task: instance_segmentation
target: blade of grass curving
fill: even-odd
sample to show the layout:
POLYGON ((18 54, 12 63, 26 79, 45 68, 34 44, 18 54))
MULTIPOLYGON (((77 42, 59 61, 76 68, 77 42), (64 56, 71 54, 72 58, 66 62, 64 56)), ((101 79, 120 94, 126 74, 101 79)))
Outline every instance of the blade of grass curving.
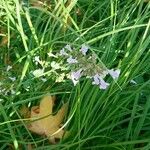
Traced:
POLYGON ((7 121, 9 121, 9 119, 4 109, 2 104, 0 102, 0 106, 1 112, 4 118, 5 122, 7 122, 7 126, 10 133, 11 137, 13 141, 13 144, 16 150, 20 149, 19 148, 19 145, 14 132, 12 129, 11 124, 7 121))

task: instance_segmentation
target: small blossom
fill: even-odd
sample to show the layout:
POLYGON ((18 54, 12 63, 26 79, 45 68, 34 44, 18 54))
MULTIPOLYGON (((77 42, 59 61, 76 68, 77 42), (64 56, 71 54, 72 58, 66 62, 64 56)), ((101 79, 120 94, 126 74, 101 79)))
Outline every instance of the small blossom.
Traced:
POLYGON ((85 54, 86 56, 86 54, 88 50, 88 46, 87 46, 84 44, 82 44, 82 46, 80 50, 84 56, 85 54))
POLYGON ((108 73, 112 76, 113 79, 117 79, 118 78, 120 73, 120 69, 115 70, 113 69, 109 70, 108 69, 108 73))
POLYGON ((100 86, 99 84, 100 89, 106 89, 109 85, 110 84, 106 82, 102 79, 104 78, 100 78, 100 86))
POLYGON ((44 63, 44 61, 40 60, 40 57, 39 56, 35 56, 34 59, 36 65, 38 65, 38 62, 42 67, 44 63))
POLYGON ((59 63, 58 63, 54 61, 51 62, 51 67, 55 70, 60 69, 60 67, 59 63))
POLYGON ((137 82, 133 80, 131 80, 130 83, 137 84, 137 82))
POLYGON ((64 48, 63 47, 60 51, 60 56, 64 56, 62 55, 67 56, 68 56, 68 53, 66 53, 64 48))
POLYGON ((99 75, 97 74, 93 77, 94 81, 93 80, 92 84, 97 85, 99 85, 100 84, 99 75))
POLYGON ((48 80, 45 78, 41 78, 42 81, 45 82, 48 80))
POLYGON ((72 50, 71 46, 68 44, 63 48, 65 48, 71 52, 72 50))
POLYGON ((50 52, 46 54, 50 57, 52 57, 56 58, 58 57, 51 52, 50 52))
POLYGON ((11 94, 14 95, 16 93, 12 88, 11 90, 11 94))
POLYGON ((35 77, 39 77, 40 76, 44 73, 44 69, 37 69, 32 72, 35 77))
POLYGON ((15 81, 16 79, 16 77, 10 77, 8 78, 12 81, 15 81))
POLYGON ((97 74, 93 77, 94 81, 93 80, 92 84, 97 85, 99 85, 99 88, 102 89, 106 89, 109 85, 109 83, 105 82, 101 76, 97 74))
POLYGON ((67 60, 67 61, 69 64, 78 63, 78 62, 74 57, 73 59, 71 55, 67 60))
POLYGON ((71 72, 71 78, 74 84, 74 86, 78 83, 80 76, 81 78, 81 73, 82 69, 79 70, 75 72, 71 72))
POLYGON ((8 65, 6 71, 10 71, 8 70, 12 69, 12 66, 8 65))
POLYGON ((39 56, 35 56, 34 60, 37 62, 40 62, 39 56))

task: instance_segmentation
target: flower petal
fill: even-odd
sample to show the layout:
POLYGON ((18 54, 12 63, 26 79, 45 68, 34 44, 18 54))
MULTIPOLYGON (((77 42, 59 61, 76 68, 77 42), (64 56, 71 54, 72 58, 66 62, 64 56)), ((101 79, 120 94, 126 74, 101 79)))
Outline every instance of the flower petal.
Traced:
POLYGON ((15 81, 16 79, 16 77, 10 77, 8 78, 12 81, 15 81))
POLYGON ((86 55, 87 52, 89 48, 87 48, 89 47, 84 44, 82 44, 82 46, 80 50, 84 56, 85 55, 86 55))
POLYGON ((82 69, 79 70, 75 72, 71 72, 71 78, 74 84, 74 86, 78 83, 80 76, 81 78, 81 73, 82 69))
POLYGON ((102 89, 106 89, 109 85, 109 83, 105 82, 102 76, 98 74, 97 74, 93 77, 94 81, 93 80, 92 84, 99 85, 99 88, 102 89))
POLYGON ((40 57, 39 56, 35 56, 34 59, 36 62, 40 62, 40 57))
POLYGON ((109 85, 109 83, 105 82, 101 77, 100 80, 100 86, 99 84, 100 89, 106 89, 109 85))
POLYGON ((12 66, 8 65, 6 71, 10 71, 8 70, 12 69, 12 66))
POLYGON ((63 48, 65 48, 70 51, 72 51, 72 49, 70 45, 68 44, 63 48))
POLYGON ((79 62, 74 58, 73 59, 71 55, 67 60, 68 63, 71 64, 79 62))
POLYGON ((43 72, 44 74, 44 69, 37 69, 33 71, 32 74, 36 77, 42 76, 43 72))
POLYGON ((112 76, 113 79, 117 79, 118 78, 120 73, 120 69, 115 70, 113 69, 109 70, 108 69, 108 73, 112 76))
POLYGON ((66 53, 64 48, 63 47, 60 51, 60 55, 62 56, 65 55, 63 56, 68 56, 68 54, 66 53))
POLYGON ((137 84, 137 82, 133 80, 131 80, 130 83, 137 84))
POLYGON ((97 85, 99 85, 100 84, 99 75, 97 74, 93 77, 94 81, 93 80, 92 84, 97 85))

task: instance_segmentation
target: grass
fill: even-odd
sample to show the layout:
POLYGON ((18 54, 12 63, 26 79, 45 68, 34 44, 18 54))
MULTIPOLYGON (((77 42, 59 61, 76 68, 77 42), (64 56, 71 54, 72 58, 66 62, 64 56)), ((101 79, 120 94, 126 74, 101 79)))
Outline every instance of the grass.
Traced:
POLYGON ((46 4, 38 6, 32 0, 22 3, 18 0, 2 0, 0 6, 0 36, 1 40, 0 47, 0 101, 0 149, 27 149, 30 143, 36 150, 55 149, 60 149, 64 150, 68 149, 121 150, 150 150, 150 91, 150 43, 149 45, 150 37, 150 10, 149 12, 150 4, 141 0, 130 0, 126 1, 118 0, 78 0, 59 1, 53 0, 46 4), (50 66, 52 62, 60 63, 61 60, 54 57, 48 57, 48 53, 57 54, 66 44, 70 44, 75 47, 80 47, 82 43, 87 43, 90 47, 90 52, 96 54, 99 60, 103 62, 108 68, 121 68, 121 74, 117 82, 107 78, 111 83, 109 87, 105 90, 101 90, 96 86, 92 85, 90 79, 82 79, 78 85, 74 87, 71 81, 67 79, 61 80, 61 82, 55 82, 62 74, 62 72, 55 70, 50 66), (53 145, 48 143, 47 139, 32 133, 27 129, 25 120, 20 115, 20 108, 25 105, 30 107, 39 104, 41 97, 48 93, 58 96, 60 106, 64 102, 69 102, 69 110, 65 122, 65 127, 70 133, 69 137, 61 140, 58 144, 53 145), (37 78, 32 75, 32 71, 44 68, 44 72, 37 78), (34 60, 35 56, 39 56, 43 63, 36 65, 34 60), (16 81, 11 81, 8 77, 16 77, 16 81), (7 66, 12 66, 11 70, 7 71, 7 66), (46 79, 46 83, 42 81, 42 78, 46 79), (133 79, 136 83, 132 84, 133 79))

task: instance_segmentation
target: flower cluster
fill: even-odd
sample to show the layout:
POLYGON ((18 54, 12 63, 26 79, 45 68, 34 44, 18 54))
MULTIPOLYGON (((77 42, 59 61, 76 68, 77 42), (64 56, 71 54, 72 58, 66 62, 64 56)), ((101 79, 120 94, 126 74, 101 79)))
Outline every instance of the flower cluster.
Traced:
POLYGON ((119 77, 120 71, 119 69, 116 70, 112 69, 108 69, 102 64, 97 62, 96 56, 93 53, 92 55, 88 54, 87 55, 89 48, 87 45, 83 44, 80 49, 81 50, 76 50, 72 48, 71 47, 70 45, 66 45, 65 47, 61 49, 59 55, 66 59, 67 63, 70 67, 71 72, 70 73, 71 80, 73 81, 74 85, 76 85, 79 81, 79 79, 83 76, 89 78, 90 78, 93 80, 92 84, 94 85, 98 85, 100 89, 106 89, 109 85, 109 83, 105 82, 104 77, 109 74, 115 80, 119 77))

